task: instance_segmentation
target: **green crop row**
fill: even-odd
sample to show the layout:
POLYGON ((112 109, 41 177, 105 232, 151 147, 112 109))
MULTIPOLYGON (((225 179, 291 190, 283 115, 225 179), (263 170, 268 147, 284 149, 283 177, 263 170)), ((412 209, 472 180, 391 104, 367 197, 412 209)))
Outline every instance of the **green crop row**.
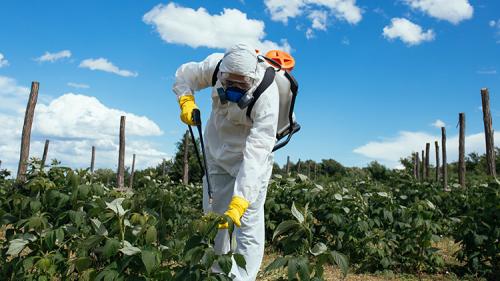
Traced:
MULTIPOLYGON (((212 248, 218 223, 225 218, 213 214, 203 215, 201 209, 201 186, 176 183, 152 170, 137 174, 133 192, 119 192, 101 182, 97 176, 86 171, 54 166, 43 172, 35 162, 30 167, 27 182, 21 184, 7 178, 8 172, 0 170, 0 275, 6 280, 231 280, 228 275, 233 259, 242 267, 246 265, 243 257, 236 254, 217 255, 212 248), (210 271, 215 265, 223 270, 219 275, 210 271)), ((454 184, 451 191, 445 191, 438 184, 417 182, 404 173, 393 173, 390 178, 383 181, 348 177, 320 185, 301 175, 290 179, 276 174, 270 182, 265 208, 268 245, 279 255, 267 266, 266 271, 282 270, 283 276, 280 280, 323 280, 323 266, 328 263, 339 266, 345 275, 348 271, 366 272, 387 271, 411 273, 438 272, 451 269, 445 262, 436 244, 443 238, 452 239, 461 245, 455 257, 461 262, 454 270, 458 273, 493 279, 500 274, 500 182, 474 183, 463 189, 454 184)))

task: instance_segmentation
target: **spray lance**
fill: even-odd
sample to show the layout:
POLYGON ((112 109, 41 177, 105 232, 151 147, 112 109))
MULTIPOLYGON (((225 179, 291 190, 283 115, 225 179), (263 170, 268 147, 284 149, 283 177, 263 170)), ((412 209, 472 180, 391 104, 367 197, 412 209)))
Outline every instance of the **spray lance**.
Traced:
POLYGON ((202 151, 203 161, 203 165, 200 156, 196 143, 194 134, 191 126, 188 126, 198 162, 201 168, 205 173, 205 177, 207 185, 209 199, 209 203, 212 204, 212 190, 209 177, 206 156, 205 148, 203 138, 202 128, 201 121, 201 114, 199 109, 194 109, 192 115, 192 122, 196 125, 199 136, 202 151))

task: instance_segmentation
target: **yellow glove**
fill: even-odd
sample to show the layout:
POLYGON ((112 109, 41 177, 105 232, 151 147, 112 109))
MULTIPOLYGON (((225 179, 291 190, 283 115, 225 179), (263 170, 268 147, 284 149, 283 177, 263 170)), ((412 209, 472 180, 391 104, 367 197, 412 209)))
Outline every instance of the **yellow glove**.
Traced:
MULTIPOLYGON (((233 196, 233 197, 229 205, 227 210, 224 214, 231 218, 231 219, 236 226, 240 227, 241 225, 241 218, 249 206, 249 202, 243 198, 238 196, 233 196)), ((229 226, 227 222, 226 223, 220 224, 219 223, 219 228, 222 229, 227 229, 229 226)))
POLYGON ((180 117, 182 121, 186 124, 191 126, 196 125, 193 121, 192 116, 193 110, 198 108, 195 103, 194 96, 192 95, 184 95, 179 98, 179 104, 181 108, 181 112, 180 117))

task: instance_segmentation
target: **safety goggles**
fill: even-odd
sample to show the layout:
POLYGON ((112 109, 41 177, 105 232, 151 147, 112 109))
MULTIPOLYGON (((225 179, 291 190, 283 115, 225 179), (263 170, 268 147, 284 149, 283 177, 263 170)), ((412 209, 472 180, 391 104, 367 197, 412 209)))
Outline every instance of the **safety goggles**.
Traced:
POLYGON ((244 90, 248 90, 253 86, 254 80, 254 79, 247 76, 240 75, 231 73, 221 72, 220 71, 220 75, 219 79, 223 87, 227 89, 227 88, 234 87, 244 90))

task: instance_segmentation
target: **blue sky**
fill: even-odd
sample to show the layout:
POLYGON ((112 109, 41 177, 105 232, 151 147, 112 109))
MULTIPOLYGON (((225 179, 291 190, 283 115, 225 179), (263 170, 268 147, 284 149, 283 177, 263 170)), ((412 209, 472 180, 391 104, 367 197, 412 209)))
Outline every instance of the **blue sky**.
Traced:
MULTIPOLYGON (((266 0, 258 1, 1 1, 0 6, 0 111, 0 130, 8 136, 0 142, 0 159, 5 167, 15 167, 24 110, 31 81, 40 81, 40 93, 33 133, 32 156, 40 155, 45 138, 52 140, 49 158, 58 158, 65 164, 77 167, 88 166, 91 145, 97 145, 97 167, 116 167, 119 115, 127 114, 128 160, 136 153, 139 168, 154 164, 175 153, 175 145, 186 128, 178 119, 179 109, 171 89, 176 68, 184 62, 201 60, 213 52, 221 52, 233 43, 245 41, 262 49, 279 48, 290 50, 297 62, 293 73, 300 83, 296 112, 302 130, 287 147, 276 153, 276 160, 282 165, 289 154, 293 160, 334 158, 346 166, 363 166, 375 159, 391 167, 397 167, 399 158, 425 147, 425 142, 440 139, 440 126, 445 125, 448 131, 450 159, 455 158, 458 112, 465 112, 467 120, 467 152, 484 151, 480 88, 489 87, 494 128, 498 128, 500 117, 500 2, 491 0, 396 0, 392 1, 316 0, 266 0)), ((206 118, 210 109, 209 91, 198 92, 197 101, 206 118)))

